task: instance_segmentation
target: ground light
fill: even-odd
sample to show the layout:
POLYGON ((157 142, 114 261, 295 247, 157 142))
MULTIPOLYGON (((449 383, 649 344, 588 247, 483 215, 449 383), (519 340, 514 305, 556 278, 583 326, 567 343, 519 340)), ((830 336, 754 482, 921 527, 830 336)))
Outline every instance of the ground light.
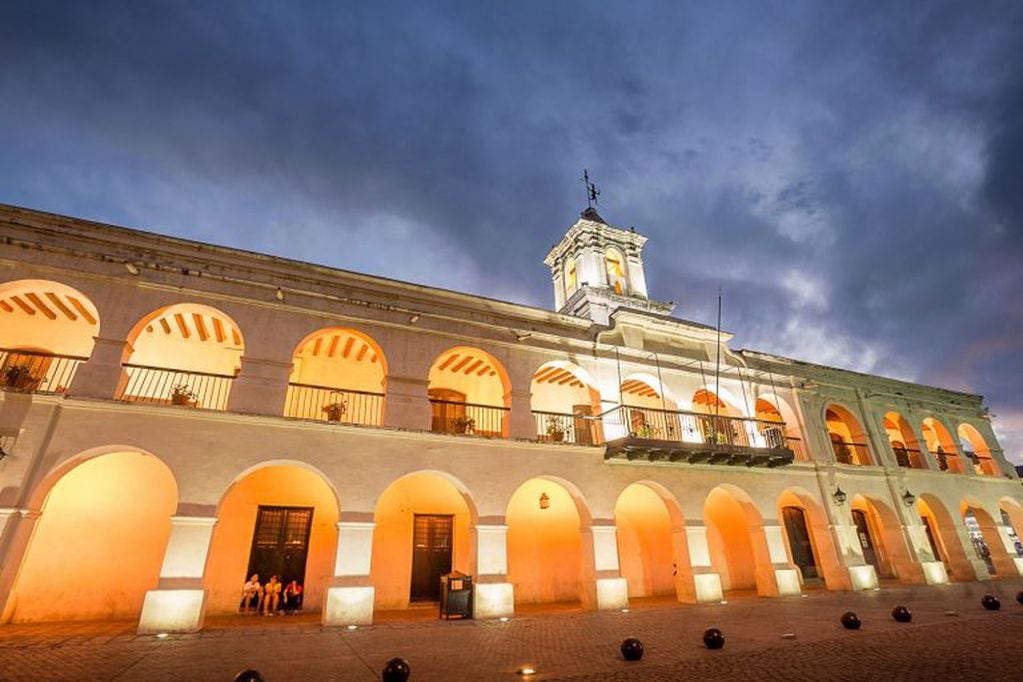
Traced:
POLYGON ((156 633, 156 638, 160 639, 164 639, 168 637, 168 633, 162 632, 157 634, 156 633))
POLYGON ((359 627, 357 625, 351 624, 352 625, 348 625, 347 628, 349 630, 355 630, 359 627))
POLYGON ((509 618, 506 616, 501 616, 499 619, 500 622, 504 623, 509 621, 509 618))
POLYGON ((522 676, 530 676, 535 675, 537 671, 535 667, 528 665, 521 667, 517 669, 516 673, 522 676))

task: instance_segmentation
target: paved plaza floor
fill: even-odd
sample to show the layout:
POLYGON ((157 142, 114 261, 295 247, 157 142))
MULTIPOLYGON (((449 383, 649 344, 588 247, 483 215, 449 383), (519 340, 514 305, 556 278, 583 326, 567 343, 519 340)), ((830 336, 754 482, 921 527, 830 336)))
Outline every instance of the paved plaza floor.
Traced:
POLYGON ((932 587, 892 587, 865 593, 811 591, 804 597, 769 599, 741 596, 725 604, 682 605, 663 600, 637 601, 628 612, 585 612, 568 606, 547 610, 529 610, 507 621, 437 621, 428 610, 386 614, 377 625, 354 630, 322 628, 313 616, 263 618, 258 616, 211 619, 203 633, 159 637, 134 635, 132 622, 0 626, 0 680, 229 680, 246 666, 259 670, 268 682, 291 680, 375 680, 388 659, 397 655, 409 660, 413 680, 857 680, 1023 680, 1023 607, 1015 600, 1023 579, 932 587), (641 639, 646 653, 640 662, 625 662, 618 651, 621 640, 629 635, 641 639), (725 648, 714 652, 702 647, 701 632, 712 625, 724 630, 725 648), (847 609, 856 611, 864 624, 859 631, 842 630, 838 617, 847 609), (912 609, 913 623, 897 624, 889 614, 897 603, 912 609), (1001 611, 984 611, 979 600, 987 592, 1001 597, 1001 611), (527 664, 538 672, 525 679, 515 671, 527 664))

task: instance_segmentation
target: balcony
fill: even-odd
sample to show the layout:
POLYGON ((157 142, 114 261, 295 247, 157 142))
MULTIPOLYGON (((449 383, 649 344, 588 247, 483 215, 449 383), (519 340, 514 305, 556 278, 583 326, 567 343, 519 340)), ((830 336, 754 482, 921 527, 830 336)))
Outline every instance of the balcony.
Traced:
POLYGON ((218 410, 226 410, 234 375, 230 375, 170 369, 165 368, 131 364, 123 364, 128 379, 116 398, 124 401, 163 405, 171 405, 218 410))
POLYGON ((595 445, 602 442, 601 425, 599 419, 589 415, 535 411, 533 413, 536 426, 536 442, 577 444, 578 445, 595 445))
POLYGON ((445 400, 430 399, 432 410, 431 432, 439 433, 498 438, 505 437, 506 417, 510 408, 496 406, 445 400))
POLYGON ((70 386, 79 365, 88 359, 84 357, 21 350, 0 349, 0 387, 7 391, 63 393, 70 386))
POLYGON ((737 417, 719 416, 685 411, 617 406, 601 414, 600 418, 607 441, 605 458, 645 459, 651 461, 661 461, 774 467, 791 463, 796 458, 784 434, 784 423, 737 417))
POLYGON ((856 443, 832 439, 832 445, 835 458, 838 463, 849 465, 869 465, 870 461, 869 450, 868 446, 864 443, 856 443))
POLYGON ((382 424, 383 393, 334 388, 300 383, 289 383, 286 401, 285 416, 295 418, 317 420, 347 424, 378 426, 382 424))

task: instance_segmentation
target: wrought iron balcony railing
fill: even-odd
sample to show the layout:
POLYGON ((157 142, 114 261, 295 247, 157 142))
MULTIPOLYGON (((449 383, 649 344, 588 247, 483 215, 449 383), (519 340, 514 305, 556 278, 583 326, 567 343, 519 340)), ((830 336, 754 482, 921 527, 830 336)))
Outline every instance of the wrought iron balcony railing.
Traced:
POLYGON ((383 393, 334 388, 308 384, 289 383, 285 406, 285 416, 304 419, 323 420, 331 422, 377 426, 381 425, 384 397, 383 393))
POLYGON ((123 364, 128 379, 117 398, 124 401, 154 404, 175 405, 218 410, 226 410, 234 375, 230 375, 127 364, 123 364))
POLYGON ((503 437, 505 433, 505 423, 509 408, 505 407, 453 401, 430 399, 433 414, 432 415, 431 431, 439 433, 460 434, 484 437, 503 437))
POLYGON ((541 442, 565 443, 585 445, 596 445, 603 441, 599 419, 591 415, 533 411, 536 428, 537 440, 541 442))
POLYGON ((68 390, 79 365, 89 358, 23 350, 0 349, 0 389, 24 392, 41 392, 62 393, 68 390))
POLYGON ((601 422, 607 445, 607 457, 624 456, 630 459, 641 458, 680 461, 775 466, 792 462, 795 454, 788 446, 782 422, 673 410, 617 406, 601 414, 601 422))
POLYGON ((866 444, 832 440, 832 446, 836 461, 841 464, 854 465, 869 465, 871 461, 869 453, 869 449, 866 444))

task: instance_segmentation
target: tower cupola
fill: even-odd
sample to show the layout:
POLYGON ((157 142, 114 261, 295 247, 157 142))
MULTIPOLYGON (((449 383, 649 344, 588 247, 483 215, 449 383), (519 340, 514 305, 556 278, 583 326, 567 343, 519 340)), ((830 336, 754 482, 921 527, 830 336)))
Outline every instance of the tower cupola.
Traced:
POLYGON ((578 221, 571 226, 561 241, 552 248, 544 261, 551 270, 556 309, 561 313, 588 318, 600 324, 608 324, 611 312, 622 307, 669 315, 674 305, 653 301, 648 298, 641 251, 648 239, 633 229, 626 230, 609 225, 597 212, 595 208, 589 207, 582 212, 578 221))

